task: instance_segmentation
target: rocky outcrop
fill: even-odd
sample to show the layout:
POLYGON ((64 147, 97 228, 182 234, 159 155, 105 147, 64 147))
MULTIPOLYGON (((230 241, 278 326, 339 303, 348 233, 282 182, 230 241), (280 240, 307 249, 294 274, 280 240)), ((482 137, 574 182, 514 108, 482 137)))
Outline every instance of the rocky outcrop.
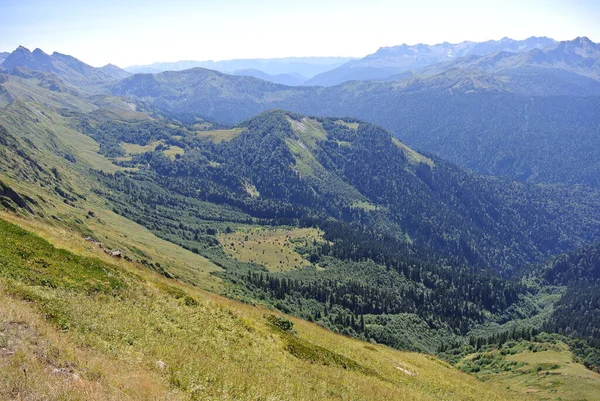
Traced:
POLYGON ((26 199, 30 199, 31 198, 26 198, 20 195, 6 184, 0 181, 0 203, 6 208, 14 212, 18 209, 22 209, 26 210, 30 213, 34 213, 26 199))

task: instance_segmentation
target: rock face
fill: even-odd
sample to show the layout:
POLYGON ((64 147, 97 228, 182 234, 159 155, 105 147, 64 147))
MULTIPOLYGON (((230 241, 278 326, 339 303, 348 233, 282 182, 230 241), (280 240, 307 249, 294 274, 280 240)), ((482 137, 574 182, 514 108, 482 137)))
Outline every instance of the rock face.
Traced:
POLYGON ((18 208, 24 209, 33 214, 33 211, 25 199, 21 196, 15 191, 2 182, 0 180, 0 202, 3 206, 12 211, 16 212, 18 208))

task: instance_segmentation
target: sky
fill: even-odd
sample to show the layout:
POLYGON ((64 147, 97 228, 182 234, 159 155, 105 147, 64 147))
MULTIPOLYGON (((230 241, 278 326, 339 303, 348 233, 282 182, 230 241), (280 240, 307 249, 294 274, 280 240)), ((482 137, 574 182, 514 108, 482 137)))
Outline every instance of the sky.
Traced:
POLYGON ((363 57, 376 51, 378 47, 421 43, 434 44, 446 41, 454 43, 466 40, 481 41, 506 37, 521 39, 531 36, 547 36, 559 40, 567 40, 584 35, 600 43, 600 0, 431 0, 367 0, 305 0, 301 1, 275 0, 169 0, 101 0, 0 0, 0 51, 12 51, 21 44, 30 49, 40 48, 49 54, 56 51, 74 56, 93 66, 100 66, 111 63, 124 67, 162 61, 195 60, 224 60, 238 58, 269 58, 295 56, 342 56, 363 57))

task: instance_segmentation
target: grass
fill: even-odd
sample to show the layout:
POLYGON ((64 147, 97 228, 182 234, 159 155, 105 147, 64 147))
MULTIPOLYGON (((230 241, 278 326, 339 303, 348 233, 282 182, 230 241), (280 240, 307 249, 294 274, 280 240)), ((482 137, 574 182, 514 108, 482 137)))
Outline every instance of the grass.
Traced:
POLYGON ((2 87, 15 99, 20 99, 27 102, 34 102, 45 107, 58 109, 66 107, 84 112, 94 111, 98 107, 80 97, 67 92, 57 92, 46 89, 38 85, 40 81, 36 79, 25 79, 11 75, 6 75, 7 81, 2 83, 2 87))
POLYGON ((404 143, 394 137, 392 140, 395 145, 402 149, 404 153, 407 157, 410 162, 415 163, 424 163, 432 167, 436 166, 433 160, 419 153, 405 145, 404 143))
POLYGON ((53 166, 67 165, 67 160, 53 159, 50 155, 58 149, 75 157, 79 165, 86 165, 106 172, 113 173, 122 169, 115 165, 109 160, 98 154, 99 146, 93 139, 71 128, 69 119, 41 105, 18 100, 14 102, 0 112, 0 124, 4 125, 10 133, 31 140, 39 149, 44 151, 43 158, 51 160, 53 166))
POLYGON ((196 135, 203 138, 207 138, 216 143, 224 141, 228 141, 240 135, 244 130, 244 128, 233 128, 231 129, 212 130, 206 131, 198 131, 196 135))
MULTIPOLYGON (((269 310, 239 303, 163 277, 135 263, 90 258, 64 251, 53 250, 49 242, 2 220, 2 228, 11 240, 0 242, 2 253, 19 262, 4 266, 0 284, 0 398, 26 400, 49 399, 74 400, 221 400, 225 399, 258 400, 282 399, 309 400, 399 399, 408 400, 504 400, 521 398, 488 383, 483 383, 430 356, 397 351, 378 345, 371 345, 334 334, 311 323, 291 318, 297 334, 277 332, 265 317, 269 310), (53 265, 63 265, 62 270, 48 270, 58 285, 51 286, 21 278, 28 261, 44 256, 53 265), (95 280, 105 281, 112 277, 122 284, 107 291, 89 291, 95 280), (102 267, 105 277, 93 269, 81 269, 80 261, 102 267), (23 240, 32 254, 23 254, 17 249, 23 240)), ((77 244, 73 250, 86 249, 77 244)))
POLYGON ((377 210, 377 206, 372 203, 365 201, 357 201, 352 204, 352 208, 361 209, 367 211, 373 211, 377 210))
POLYGON ((335 123, 341 125, 343 125, 349 128, 356 130, 358 130, 358 129, 360 125, 359 123, 352 123, 341 120, 336 120, 335 123))
POLYGON ((174 160, 177 154, 182 155, 186 152, 183 148, 176 146, 171 145, 166 149, 162 152, 172 160, 174 160))
POLYGON ((244 187, 246 191, 250 196, 255 197, 259 197, 260 195, 260 193, 255 186, 249 183, 244 183, 244 187))
MULTIPOLYGON (((134 155, 153 151, 160 145, 164 145, 164 141, 160 140, 149 143, 150 144, 145 145, 140 145, 123 142, 120 143, 120 146, 124 149, 126 153, 126 157, 134 155)), ((166 149, 162 152, 172 160, 174 160, 177 154, 182 155, 186 152, 182 147, 166 145, 166 149)), ((125 158, 119 158, 122 160, 125 158)))
POLYGON ((155 150, 158 145, 163 144, 163 141, 155 141, 143 146, 124 142, 121 142, 120 145, 125 151, 127 155, 132 155, 139 154, 155 150))
POLYGON ((600 393, 600 374, 594 372, 587 369, 581 364, 574 362, 573 356, 567 345, 559 341, 548 342, 541 340, 535 341, 508 342, 499 350, 488 350, 466 356, 458 365, 464 369, 477 371, 476 375, 482 380, 509 388, 517 393, 530 395, 539 400, 597 400, 600 393))
POLYGON ((323 241, 322 233, 318 229, 308 228, 291 228, 287 229, 277 228, 249 228, 228 234, 220 233, 218 239, 227 254, 243 262, 253 262, 264 266, 270 271, 287 271, 292 269, 313 266, 310 262, 302 257, 295 249, 299 245, 312 243, 314 241, 323 241))

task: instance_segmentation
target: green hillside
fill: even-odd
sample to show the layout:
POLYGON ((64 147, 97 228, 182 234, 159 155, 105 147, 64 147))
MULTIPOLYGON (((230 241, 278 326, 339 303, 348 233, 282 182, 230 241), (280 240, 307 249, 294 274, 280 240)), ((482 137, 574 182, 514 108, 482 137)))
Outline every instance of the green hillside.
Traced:
MULTIPOLYGON (((484 397, 491 400, 515 399, 516 395, 492 385, 483 384, 433 357, 396 351, 343 337, 303 321, 269 318, 274 312, 233 302, 154 274, 139 264, 112 260, 70 232, 57 230, 47 237, 58 246, 79 249, 81 256, 60 248, 0 218, 3 240, 0 244, 0 315, 1 319, 0 394, 3 399, 154 399, 261 399, 272 397, 291 399, 348 399, 475 400, 484 397), (289 333, 282 322, 294 327, 289 333)), ((2 215, 30 228, 32 223, 2 215)))
POLYGON ((501 53, 484 56, 473 56, 415 71, 412 76, 401 75, 397 81, 349 81, 333 87, 284 87, 249 77, 236 77, 202 69, 156 74, 141 74, 122 80, 111 88, 113 94, 144 100, 180 119, 198 116, 235 124, 260 112, 277 107, 311 116, 352 116, 387 128, 413 148, 432 153, 459 165, 487 175, 503 176, 523 182, 557 184, 579 184, 599 187, 600 156, 597 135, 600 86, 597 68, 600 53, 597 45, 584 38, 560 42, 554 48, 542 51, 536 49, 526 53, 501 53))
POLYGON ((457 367, 466 372, 474 372, 477 377, 487 383, 494 383, 506 386, 506 388, 519 393, 532 395, 539 399, 557 399, 568 400, 597 399, 600 382, 600 374, 586 369, 571 352, 568 346, 559 339, 546 336, 541 336, 534 341, 509 341, 498 348, 492 346, 487 349, 467 355, 457 363, 457 367))
MULTIPOLYGON (((0 395, 10 399, 431 399, 544 399, 547 393, 528 393, 532 383, 514 384, 513 377, 498 376, 495 384, 485 383, 452 367, 475 373, 468 358, 510 333, 559 332, 561 364, 572 358, 595 370, 598 338, 594 244, 600 241, 600 194, 592 188, 525 184, 486 177, 464 170, 436 156, 415 151, 381 127, 353 118, 310 117, 278 109, 264 112, 231 127, 199 118, 177 118, 141 101, 106 95, 89 96, 53 85, 54 74, 2 75, 3 105, 0 111, 0 274, 0 331, 0 395), (581 313, 584 324, 564 325, 574 313, 581 313), (579 294, 575 279, 588 281, 589 288, 579 294)), ((231 87, 226 75, 193 69, 185 73, 221 83, 224 106, 241 80, 231 87)), ((159 92, 183 84, 176 72, 144 77, 159 92)), ((584 376, 554 388, 566 395, 584 376)), ((579 397, 593 399, 595 383, 591 383, 579 397)))

